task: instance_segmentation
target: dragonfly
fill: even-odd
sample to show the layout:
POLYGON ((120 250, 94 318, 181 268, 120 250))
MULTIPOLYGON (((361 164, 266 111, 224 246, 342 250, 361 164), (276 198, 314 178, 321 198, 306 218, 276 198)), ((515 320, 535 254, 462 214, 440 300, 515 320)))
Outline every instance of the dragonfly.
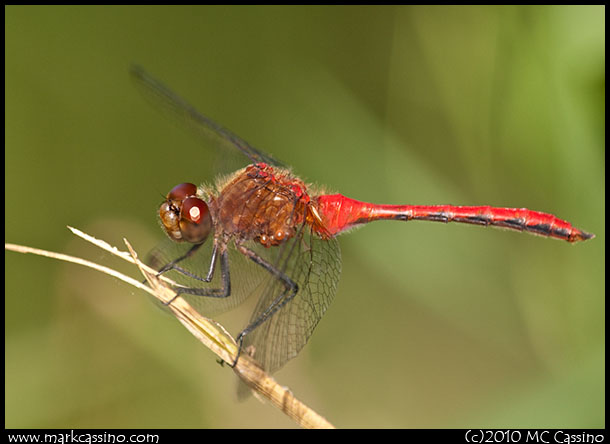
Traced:
POLYGON ((236 338, 239 348, 238 356, 232 364, 236 364, 243 349, 268 372, 274 372, 300 353, 335 296, 341 270, 341 255, 337 236, 355 227, 379 220, 454 222, 504 228, 562 240, 572 243, 590 239, 594 236, 553 215, 524 208, 501 208, 489 206, 421 205, 383 205, 363 202, 338 194, 325 194, 321 188, 305 183, 283 164, 213 121, 140 67, 133 66, 130 73, 136 84, 155 105, 170 113, 225 155, 239 153, 244 166, 231 174, 201 185, 182 183, 171 189, 159 207, 158 216, 167 238, 149 254, 148 263, 174 280, 176 293, 185 298, 204 316, 210 316, 233 308, 257 294, 258 301, 249 321, 236 338))

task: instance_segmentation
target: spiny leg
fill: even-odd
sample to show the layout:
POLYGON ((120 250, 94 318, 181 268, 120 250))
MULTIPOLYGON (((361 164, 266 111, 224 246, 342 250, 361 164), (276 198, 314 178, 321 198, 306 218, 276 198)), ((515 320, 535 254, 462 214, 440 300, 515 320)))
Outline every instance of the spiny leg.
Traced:
MULTIPOLYGON (((187 294, 197 296, 219 298, 225 298, 230 296, 231 292, 231 286, 229 266, 229 258, 226 246, 219 247, 215 244, 212 260, 207 278, 199 278, 199 280, 206 282, 210 282, 213 276, 218 249, 222 250, 220 254, 220 267, 222 284, 220 288, 200 288, 179 286, 172 288, 176 291, 177 295, 164 305, 169 304, 181 294, 187 294)), ((186 275, 191 275, 188 271, 186 275)))
POLYGON ((253 321, 242 330, 237 337, 236 341, 238 345, 238 350, 237 355, 231 367, 236 365, 242 350, 243 342, 245 336, 250 333, 266 321, 295 297, 298 292, 298 285, 280 270, 261 257, 255 252, 244 246, 236 243, 236 245, 240 252, 273 275, 277 279, 281 281, 284 286, 284 290, 265 310, 258 318, 253 321))
POLYGON ((182 256, 172 261, 164 266, 158 271, 157 276, 170 271, 176 271, 196 280, 208 283, 212 280, 218 253, 218 244, 215 242, 213 247, 210 265, 206 277, 201 277, 182 268, 182 267, 175 265, 193 255, 203 244, 195 244, 182 256))

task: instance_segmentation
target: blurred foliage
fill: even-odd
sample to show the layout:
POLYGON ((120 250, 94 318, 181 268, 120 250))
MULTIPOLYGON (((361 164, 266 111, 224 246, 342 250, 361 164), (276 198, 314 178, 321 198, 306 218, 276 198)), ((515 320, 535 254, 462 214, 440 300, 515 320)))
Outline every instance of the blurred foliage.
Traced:
MULTIPOLYGON (((343 273, 337 297, 304 351, 276 375, 279 381, 339 427, 605 427, 605 302, 605 10, 604 6, 406 7, 70 7, 6 6, 5 15, 5 240, 80 255, 114 266, 111 258, 71 238, 64 225, 76 226, 119 246, 126 236, 142 254, 163 237, 154 219, 161 196, 176 183, 213 180, 209 151, 146 105, 128 80, 128 64, 138 62, 218 122, 292 166, 304 178, 351 197, 383 203, 447 203, 526 207, 551 212, 598 236, 579 246, 517 233, 461 225, 377 223, 341 237, 343 273)), ((253 399, 238 404, 231 370, 222 367, 176 322, 161 313, 140 293, 97 273, 35 257, 5 253, 5 427, 290 427, 294 424, 272 408, 253 399)), ((248 308, 219 318, 237 332, 248 308)))

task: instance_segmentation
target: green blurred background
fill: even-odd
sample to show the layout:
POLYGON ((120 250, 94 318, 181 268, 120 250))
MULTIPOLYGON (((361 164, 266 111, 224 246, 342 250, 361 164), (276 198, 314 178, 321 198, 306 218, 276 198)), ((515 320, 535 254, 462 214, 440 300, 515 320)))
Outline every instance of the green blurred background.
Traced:
MULTIPOLYGON (((605 105, 605 7, 5 7, 5 241, 76 254, 136 273, 73 237, 64 226, 76 226, 119 246, 126 236, 142 254, 164 237, 154 217, 162 194, 178 182, 211 180, 208 151, 143 101, 127 76, 130 62, 140 63, 211 117, 288 164, 302 177, 358 199, 387 203, 521 206, 553 213, 598 236, 579 245, 517 233, 452 224, 377 223, 341 237, 344 270, 337 297, 302 353, 275 376, 338 427, 604 427, 605 105)), ((144 294, 97 272, 47 259, 7 252, 5 270, 5 427, 294 427, 293 423, 275 409, 252 398, 242 404, 235 400, 235 376, 173 319, 155 308, 144 294)), ((232 314, 218 318, 239 331, 232 314)))

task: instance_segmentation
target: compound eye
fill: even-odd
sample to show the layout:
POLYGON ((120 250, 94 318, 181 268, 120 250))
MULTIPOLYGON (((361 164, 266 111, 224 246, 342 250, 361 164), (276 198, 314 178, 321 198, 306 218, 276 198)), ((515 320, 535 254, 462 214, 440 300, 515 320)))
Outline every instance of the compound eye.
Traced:
POLYGON ((165 201, 161 205, 159 209, 159 215, 164 229, 170 238, 175 241, 180 242, 185 241, 193 243, 201 243, 205 241, 212 228, 212 221, 207 203, 197 197, 197 187, 191 183, 183 183, 174 187, 168 194, 165 201))
POLYGON ((190 183, 183 183, 176 186, 168 193, 167 198, 169 200, 182 201, 190 196, 195 196, 197 192, 197 188, 194 184, 190 183))
POLYGON ((211 230, 212 226, 212 222, 208 206, 206 202, 196 197, 187 197, 182 203, 180 211, 180 220, 179 225, 182 239, 188 242, 195 243, 201 243, 205 241, 211 230))

